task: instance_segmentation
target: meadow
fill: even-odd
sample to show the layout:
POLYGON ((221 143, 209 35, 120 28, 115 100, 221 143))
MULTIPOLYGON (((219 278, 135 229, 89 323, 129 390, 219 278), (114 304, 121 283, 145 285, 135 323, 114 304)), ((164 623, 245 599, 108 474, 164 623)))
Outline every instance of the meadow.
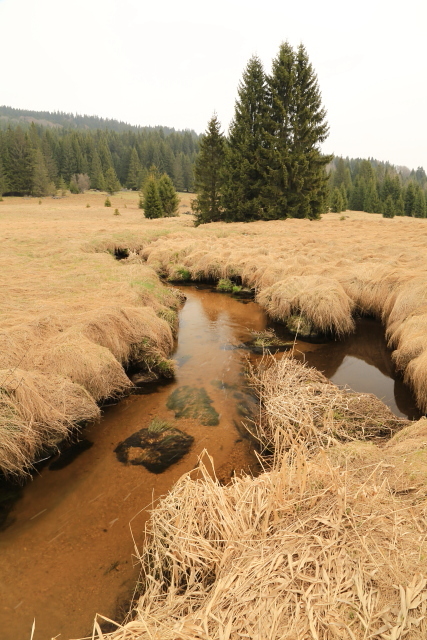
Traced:
MULTIPOLYGON (((181 195, 180 214, 174 219, 144 220, 136 193, 121 192, 111 197, 112 208, 104 207, 105 194, 91 192, 58 199, 6 198, 0 204, 2 290, 0 372, 0 468, 7 474, 24 474, 46 446, 52 447, 87 421, 99 418, 103 400, 126 393, 131 384, 125 370, 135 364, 159 375, 173 375, 172 348, 182 296, 159 278, 173 281, 226 279, 253 290, 257 300, 272 318, 281 321, 295 315, 316 330, 337 338, 352 331, 356 314, 376 316, 383 323, 396 365, 414 390, 421 409, 427 409, 427 229, 425 221, 352 212, 324 215, 321 221, 293 220, 231 224, 216 223, 193 228, 189 194, 181 195)), ((141 597, 126 624, 118 626, 111 638, 214 639, 245 637, 331 640, 373 638, 389 640, 425 638, 427 595, 425 539, 427 535, 425 419, 413 424, 393 418, 372 397, 340 391, 318 373, 287 358, 263 362, 251 375, 251 383, 259 398, 260 414, 255 427, 265 471, 259 477, 239 476, 223 487, 206 465, 183 477, 153 511, 142 561, 141 597)), ((97 620, 93 637, 104 637, 97 620)))

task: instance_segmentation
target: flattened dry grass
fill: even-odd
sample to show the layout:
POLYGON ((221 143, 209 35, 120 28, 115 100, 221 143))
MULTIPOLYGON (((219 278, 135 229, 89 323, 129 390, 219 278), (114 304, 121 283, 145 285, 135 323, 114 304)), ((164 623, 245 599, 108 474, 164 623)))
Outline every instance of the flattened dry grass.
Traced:
MULTIPOLYGON (((97 620, 92 637, 116 640, 235 640, 242 638, 270 640, 421 640, 427 633, 427 503, 424 482, 415 480, 406 459, 427 435, 427 420, 406 427, 391 439, 385 449, 350 437, 345 444, 332 437, 325 441, 325 434, 334 432, 336 425, 327 408, 336 405, 341 392, 323 379, 302 364, 285 359, 278 362, 270 359, 270 377, 265 363, 259 372, 254 372, 263 410, 270 414, 271 422, 261 421, 258 434, 270 444, 273 437, 275 454, 270 466, 259 477, 235 477, 228 486, 221 486, 212 472, 212 464, 199 463, 198 475, 187 473, 153 511, 148 529, 148 543, 142 555, 141 596, 130 620, 103 637, 97 620), (272 397, 282 401, 272 406, 272 397)), ((341 402, 343 417, 340 433, 343 437, 346 414, 352 424, 354 409, 341 402)), ((375 425, 380 408, 371 402, 371 425, 375 425)))
MULTIPOLYGON (((0 470, 9 473, 25 473, 45 446, 53 446, 83 421, 99 417, 98 401, 121 394, 131 385, 123 367, 138 362, 142 367, 155 368, 167 359, 172 347, 177 315, 173 313, 182 298, 170 288, 163 286, 154 270, 145 264, 134 249, 142 246, 139 231, 145 222, 137 205, 137 193, 112 196, 113 206, 121 209, 120 224, 103 205, 104 194, 87 193, 81 196, 70 196, 62 200, 44 199, 41 206, 33 199, 7 198, 1 203, 2 249, 0 260, 2 305, 0 311, 0 470), (114 260, 115 249, 128 248, 129 259, 114 260)), ((147 237, 159 237, 160 227, 145 220, 147 237)))

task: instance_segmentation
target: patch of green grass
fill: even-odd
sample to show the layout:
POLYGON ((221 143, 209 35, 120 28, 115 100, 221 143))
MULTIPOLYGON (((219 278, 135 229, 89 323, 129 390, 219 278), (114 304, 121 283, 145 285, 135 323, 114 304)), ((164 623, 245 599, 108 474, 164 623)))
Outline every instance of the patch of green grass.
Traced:
POLYGON ((170 428, 170 424, 166 421, 156 417, 151 421, 149 426, 148 427, 148 432, 151 433, 161 433, 169 429, 170 428))
POLYGON ((219 280, 216 289, 220 292, 230 293, 233 292, 233 287, 235 286, 230 279, 226 278, 219 280))

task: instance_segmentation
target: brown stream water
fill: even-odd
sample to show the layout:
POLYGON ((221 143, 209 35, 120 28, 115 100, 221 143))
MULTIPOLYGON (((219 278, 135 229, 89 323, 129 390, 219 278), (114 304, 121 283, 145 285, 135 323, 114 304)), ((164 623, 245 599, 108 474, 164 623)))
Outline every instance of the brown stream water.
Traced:
MULTIPOLYGON (((267 319, 261 308, 253 302, 242 302, 221 294, 192 287, 185 289, 187 301, 180 313, 180 330, 174 358, 178 361, 177 377, 171 384, 158 387, 145 395, 133 395, 106 409, 101 422, 86 429, 83 436, 91 445, 69 464, 56 470, 46 466, 24 487, 9 513, 0 533, 0 640, 30 640, 32 623, 35 618, 34 640, 79 638, 90 633, 96 612, 112 618, 123 616, 138 578, 137 549, 142 549, 144 529, 151 505, 171 488, 181 475, 197 465, 198 457, 205 448, 213 458, 218 477, 226 482, 234 471, 258 469, 250 441, 241 434, 242 413, 254 402, 244 387, 243 366, 248 352, 236 347, 251 339, 251 330, 260 331, 267 327, 267 319), (119 443, 141 428, 147 427, 154 417, 164 418, 195 438, 189 453, 160 474, 152 473, 142 466, 126 465, 118 460, 114 451, 119 443), (165 403, 174 390, 186 385, 205 389, 220 417, 218 426, 201 426, 198 420, 185 418, 176 419, 165 403)), ((415 403, 407 388, 393 377, 393 369, 380 324, 369 320, 360 320, 356 333, 345 341, 319 345, 296 342, 296 351, 311 365, 317 367, 339 384, 348 384, 357 390, 373 392, 384 399, 398 415, 417 416, 415 403)))

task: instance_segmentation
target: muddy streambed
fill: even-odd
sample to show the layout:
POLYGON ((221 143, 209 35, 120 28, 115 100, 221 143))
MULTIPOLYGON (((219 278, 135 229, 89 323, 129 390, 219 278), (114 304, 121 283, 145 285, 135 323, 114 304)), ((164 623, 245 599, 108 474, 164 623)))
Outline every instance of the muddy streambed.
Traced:
MULTIPOLYGON (((0 533, 0 640, 30 639, 34 617, 36 622, 34 640, 78 638, 89 633, 96 612, 115 618, 124 614, 138 577, 137 550, 142 548, 144 527, 150 506, 175 483, 182 474, 196 466, 198 457, 205 448, 213 458, 218 477, 225 482, 234 471, 258 469, 252 447, 240 425, 245 416, 257 407, 244 385, 243 367, 248 351, 241 346, 253 338, 251 331, 263 331, 267 325, 266 316, 257 304, 206 290, 186 286, 187 301, 180 313, 180 330, 174 357, 178 364, 176 380, 165 386, 159 386, 142 395, 132 395, 115 406, 106 408, 101 422, 86 429, 79 455, 54 461, 44 468, 24 487, 2 526, 0 533), (114 449, 133 434, 154 424, 168 423, 170 440, 177 429, 193 439, 189 452, 161 473, 159 467, 145 467, 146 460, 137 446, 118 449, 127 464, 118 459, 114 449)), ((393 376, 393 368, 380 325, 370 320, 360 320, 356 333, 345 341, 314 345, 296 341, 295 351, 312 366, 316 366, 339 384, 348 384, 357 390, 375 392, 399 415, 417 416, 415 403, 408 389, 393 376)))

